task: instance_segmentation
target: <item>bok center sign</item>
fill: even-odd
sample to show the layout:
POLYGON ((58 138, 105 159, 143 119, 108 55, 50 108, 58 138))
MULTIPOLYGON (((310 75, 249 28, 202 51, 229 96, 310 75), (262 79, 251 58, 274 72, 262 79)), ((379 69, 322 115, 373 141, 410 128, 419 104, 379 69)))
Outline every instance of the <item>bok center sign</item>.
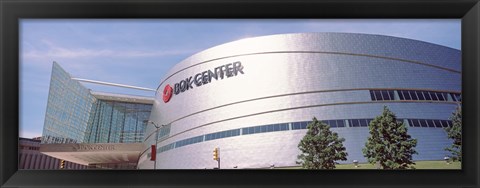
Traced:
POLYGON ((215 68, 211 70, 204 71, 202 72, 186 78, 177 83, 175 83, 173 88, 168 84, 164 87, 163 96, 163 100, 165 103, 169 102, 173 94, 177 95, 186 91, 193 88, 194 86, 199 87, 203 85, 207 84, 213 81, 213 79, 217 80, 221 80, 239 75, 239 73, 244 74, 243 70, 243 66, 242 66, 240 61, 237 62, 226 64, 215 68))

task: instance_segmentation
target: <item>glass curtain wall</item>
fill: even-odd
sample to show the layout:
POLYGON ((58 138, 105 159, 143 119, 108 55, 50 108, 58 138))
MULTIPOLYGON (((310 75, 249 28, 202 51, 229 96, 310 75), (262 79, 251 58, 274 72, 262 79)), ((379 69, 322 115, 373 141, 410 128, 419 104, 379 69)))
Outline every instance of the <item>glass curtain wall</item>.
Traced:
POLYGON ((92 107, 96 100, 95 97, 91 95, 89 90, 84 87, 77 81, 71 79, 70 75, 55 62, 53 64, 46 112, 43 132, 42 143, 78 143, 83 142, 92 107))
POLYGON ((148 120, 152 106, 151 104, 146 104, 130 103, 114 101, 97 100, 93 108, 89 122, 85 139, 85 143, 138 143, 142 142, 147 124, 142 121, 148 120))
POLYGON ((138 143, 143 142, 146 125, 143 121, 148 119, 150 115, 152 104, 147 104, 113 101, 98 99, 90 93, 90 90, 86 88, 77 81, 71 79, 71 76, 56 63, 54 61, 52 69, 48 100, 43 132, 42 143, 138 143))

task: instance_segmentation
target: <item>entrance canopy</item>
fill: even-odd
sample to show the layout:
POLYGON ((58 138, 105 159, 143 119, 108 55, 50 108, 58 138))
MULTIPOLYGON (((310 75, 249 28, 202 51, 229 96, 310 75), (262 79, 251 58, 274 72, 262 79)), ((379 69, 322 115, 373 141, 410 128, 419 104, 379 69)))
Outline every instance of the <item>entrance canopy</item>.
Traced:
POLYGON ((131 163, 137 163, 141 152, 144 147, 143 143, 101 143, 91 144, 82 143, 78 144, 40 144, 40 152, 49 156, 84 165, 95 164, 100 164, 131 163))

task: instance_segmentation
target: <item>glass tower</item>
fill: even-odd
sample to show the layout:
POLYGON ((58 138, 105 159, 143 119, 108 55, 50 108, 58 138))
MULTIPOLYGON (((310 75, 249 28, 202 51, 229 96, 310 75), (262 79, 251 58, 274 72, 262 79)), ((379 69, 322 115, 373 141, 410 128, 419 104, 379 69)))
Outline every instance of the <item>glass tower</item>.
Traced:
MULTIPOLYGON (((47 108, 45 118, 42 143, 139 143, 143 142, 146 124, 143 121, 148 119, 150 115, 152 104, 147 104, 129 101, 129 102, 114 100, 114 98, 119 98, 118 95, 112 94, 112 100, 99 99, 88 89, 75 80, 72 80, 70 75, 55 62, 53 64, 51 78, 47 108)), ((125 98, 131 98, 135 99, 136 96, 119 95, 125 98)), ((145 99, 144 96, 139 98, 145 99)))
POLYGON ((48 99, 44 125, 42 143, 81 143, 84 139, 87 126, 93 106, 96 101, 95 97, 90 94, 90 91, 83 86, 77 81, 71 79, 70 75, 55 62, 53 64, 48 99))

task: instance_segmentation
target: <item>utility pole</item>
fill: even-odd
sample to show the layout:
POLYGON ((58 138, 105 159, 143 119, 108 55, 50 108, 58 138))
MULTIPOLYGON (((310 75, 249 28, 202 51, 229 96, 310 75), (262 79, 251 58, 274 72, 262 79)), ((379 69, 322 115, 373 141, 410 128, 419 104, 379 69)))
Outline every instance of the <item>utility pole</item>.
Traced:
POLYGON ((142 121, 147 124, 150 123, 154 125, 156 129, 155 141, 155 145, 154 146, 152 145, 154 148, 150 149, 153 151, 151 152, 156 152, 151 154, 151 155, 154 161, 154 170, 156 170, 156 161, 157 163, 156 157, 158 140, 158 136, 159 130, 160 128, 165 126, 166 125, 162 125, 160 126, 155 123, 155 122, 147 120, 142 121))

